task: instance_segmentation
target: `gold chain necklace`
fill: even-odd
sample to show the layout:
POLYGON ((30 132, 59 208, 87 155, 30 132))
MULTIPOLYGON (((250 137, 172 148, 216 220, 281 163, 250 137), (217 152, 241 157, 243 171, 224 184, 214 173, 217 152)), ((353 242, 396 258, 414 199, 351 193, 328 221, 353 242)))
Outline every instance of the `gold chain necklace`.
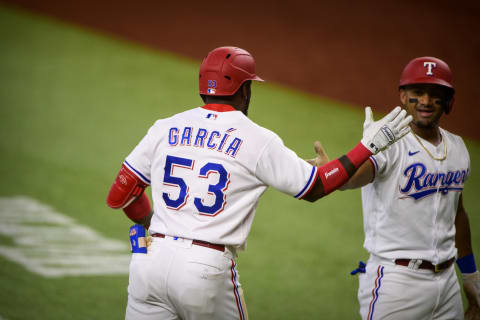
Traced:
POLYGON ((442 135, 442 139, 444 146, 444 155, 440 158, 438 158, 434 157, 424 145, 414 132, 413 131, 413 130, 411 131, 416 139, 427 153, 433 160, 442 161, 446 159, 447 155, 447 147, 446 142, 443 136, 442 135))

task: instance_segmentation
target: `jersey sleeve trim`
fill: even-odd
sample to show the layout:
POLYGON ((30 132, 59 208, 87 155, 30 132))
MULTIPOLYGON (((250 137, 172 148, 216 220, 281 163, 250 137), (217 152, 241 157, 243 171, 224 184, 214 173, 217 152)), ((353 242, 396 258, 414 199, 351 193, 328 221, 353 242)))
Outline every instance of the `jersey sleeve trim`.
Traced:
POLYGON ((375 159, 372 157, 371 157, 367 160, 369 160, 371 164, 372 162, 373 170, 373 176, 371 182, 373 182, 374 181, 378 171, 378 166, 375 159))
POLYGON ((376 160, 372 155, 370 158, 369 156, 369 160, 371 161, 375 168, 375 173, 378 172, 378 164, 376 160))
POLYGON ((134 174, 138 176, 141 180, 149 185, 151 184, 151 181, 147 178, 140 172, 137 170, 125 160, 124 163, 134 174))
POLYGON ((306 184, 302 190, 297 194, 294 197, 298 199, 300 199, 309 192, 315 183, 315 182, 317 179, 317 168, 316 166, 312 166, 312 168, 310 176, 306 184))

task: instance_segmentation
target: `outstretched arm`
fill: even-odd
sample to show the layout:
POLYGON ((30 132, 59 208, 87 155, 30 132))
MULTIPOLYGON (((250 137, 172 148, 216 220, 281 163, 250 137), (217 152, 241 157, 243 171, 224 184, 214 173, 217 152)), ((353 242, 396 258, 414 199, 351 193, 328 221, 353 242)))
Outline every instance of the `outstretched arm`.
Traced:
MULTIPOLYGON (((355 189, 363 186, 373 181, 375 170, 374 166, 371 161, 365 161, 347 182, 338 189, 340 190, 355 189)), ((319 141, 314 141, 314 149, 317 154, 316 158, 305 160, 312 165, 319 167, 329 162, 330 160, 328 155, 319 141)))
POLYGON ((468 307, 465 315, 465 319, 480 319, 480 275, 476 268, 472 247, 470 227, 468 217, 463 205, 462 194, 460 197, 455 220, 456 233, 455 238, 456 245, 458 252, 457 264, 462 274, 463 286, 468 302, 468 307))
POLYGON ((412 119, 411 115, 406 117, 406 111, 398 107, 396 108, 381 120, 374 122, 371 109, 368 106, 365 110, 366 118, 364 124, 364 128, 363 137, 361 141, 356 147, 346 154, 319 167, 318 167, 316 180, 311 190, 302 198, 308 201, 312 202, 338 189, 348 181, 371 155, 382 151, 408 133, 410 129, 408 126, 412 119))
POLYGON ((371 161, 365 161, 358 169, 352 177, 342 186, 338 189, 343 190, 354 189, 362 187, 372 182, 375 174, 375 170, 374 166, 371 161))

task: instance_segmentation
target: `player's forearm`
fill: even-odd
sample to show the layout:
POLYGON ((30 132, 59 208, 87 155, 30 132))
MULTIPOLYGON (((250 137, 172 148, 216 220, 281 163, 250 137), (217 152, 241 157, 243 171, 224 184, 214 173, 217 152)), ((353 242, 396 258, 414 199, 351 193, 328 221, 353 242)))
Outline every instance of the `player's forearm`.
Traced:
POLYGON ((144 192, 139 198, 133 201, 133 202, 123 209, 124 212, 130 220, 137 223, 142 225, 148 229, 153 211, 152 213, 150 202, 148 198, 144 192))
POLYGON ((337 159, 331 161, 324 165, 319 167, 317 171, 317 178, 311 191, 305 195, 303 199, 312 202, 338 189, 348 181, 355 173, 358 169, 372 154, 361 142, 358 145, 345 155, 337 159))
POLYGON ((154 213, 153 210, 150 210, 148 214, 145 216, 139 219, 134 219, 136 220, 130 219, 133 221, 138 224, 142 225, 146 229, 148 230, 150 225, 153 214, 154 213))
POLYGON ((361 187, 362 186, 358 186, 357 188, 356 184, 351 180, 355 178, 353 176, 352 178, 348 180, 345 184, 338 188, 339 190, 344 191, 354 189, 361 187))
POLYGON ((344 191, 344 190, 353 189, 359 188, 371 183, 374 177, 374 167, 371 161, 365 161, 358 169, 352 177, 343 185, 338 189, 344 191))
POLYGON ((459 201, 459 207, 457 210, 455 221, 456 234, 455 235, 455 241, 458 252, 458 258, 464 257, 473 253, 471 241, 471 234, 469 222, 468 217, 464 209, 461 201, 459 201))

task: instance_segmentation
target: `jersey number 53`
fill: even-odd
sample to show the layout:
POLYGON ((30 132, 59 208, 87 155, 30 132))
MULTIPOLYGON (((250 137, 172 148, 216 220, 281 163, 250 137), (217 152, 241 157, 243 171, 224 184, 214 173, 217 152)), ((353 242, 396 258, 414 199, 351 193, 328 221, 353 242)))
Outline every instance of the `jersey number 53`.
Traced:
MULTIPOLYGON (((230 175, 226 170, 223 165, 218 163, 209 162, 200 168, 198 177, 201 178, 207 179, 211 173, 216 173, 220 176, 217 184, 210 184, 208 187, 208 193, 216 197, 213 204, 209 206, 204 205, 204 200, 197 197, 194 198, 194 204, 201 215, 214 216, 223 211, 226 203, 226 196, 224 191, 226 191, 230 182, 230 175)), ((166 159, 163 184, 165 185, 179 187, 180 189, 179 195, 177 199, 171 199, 169 194, 164 192, 162 196, 168 209, 179 210, 187 203, 190 189, 183 178, 174 175, 174 169, 177 167, 188 169, 193 171, 195 160, 175 156, 167 155, 166 159)))

